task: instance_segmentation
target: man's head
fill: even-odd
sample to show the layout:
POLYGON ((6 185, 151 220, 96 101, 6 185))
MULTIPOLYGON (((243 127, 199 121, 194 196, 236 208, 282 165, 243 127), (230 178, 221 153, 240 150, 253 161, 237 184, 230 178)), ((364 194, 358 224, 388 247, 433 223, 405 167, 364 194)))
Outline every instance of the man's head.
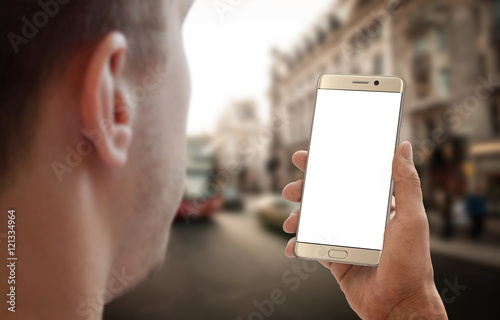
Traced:
MULTIPOLYGON (((56 199, 51 192, 68 193, 85 204, 86 216, 76 218, 80 222, 96 226, 87 237, 99 236, 108 238, 113 249, 112 268, 125 268, 139 280, 162 262, 169 227, 183 191, 186 105, 189 93, 187 70, 181 41, 181 27, 191 1, 159 0, 142 1, 128 0, 18 0, 3 4, 0 23, 3 43, 0 47, 0 171, 2 188, 14 189, 19 182, 36 175, 35 185, 48 190, 46 200, 56 206, 65 204, 65 198, 56 199)), ((66 220, 62 217, 53 217, 62 223, 66 220)), ((50 214, 46 212, 33 212, 29 214, 50 214)))

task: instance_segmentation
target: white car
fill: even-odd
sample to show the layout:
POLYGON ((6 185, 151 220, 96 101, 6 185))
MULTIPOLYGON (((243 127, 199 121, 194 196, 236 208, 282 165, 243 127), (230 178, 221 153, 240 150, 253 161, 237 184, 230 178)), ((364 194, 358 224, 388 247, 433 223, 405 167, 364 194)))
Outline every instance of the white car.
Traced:
POLYGON ((300 203, 296 203, 288 201, 283 199, 281 195, 274 194, 265 196, 257 201, 254 209, 258 217, 267 225, 273 227, 280 228, 281 230, 284 221, 286 220, 292 211, 300 207, 300 203))

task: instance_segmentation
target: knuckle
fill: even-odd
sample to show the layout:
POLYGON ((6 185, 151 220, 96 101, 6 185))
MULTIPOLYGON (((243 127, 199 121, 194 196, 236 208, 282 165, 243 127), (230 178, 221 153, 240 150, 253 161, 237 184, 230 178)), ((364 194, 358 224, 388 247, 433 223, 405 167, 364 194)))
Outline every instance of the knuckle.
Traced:
POLYGON ((416 187, 420 189, 421 187, 421 182, 418 174, 414 167, 413 170, 410 171, 407 178, 408 182, 415 186, 416 187))
POLYGON ((420 189, 421 185, 420 179, 418 173, 413 165, 409 163, 405 163, 401 164, 402 163, 395 165, 393 169, 394 172, 393 177, 395 183, 408 183, 420 189))

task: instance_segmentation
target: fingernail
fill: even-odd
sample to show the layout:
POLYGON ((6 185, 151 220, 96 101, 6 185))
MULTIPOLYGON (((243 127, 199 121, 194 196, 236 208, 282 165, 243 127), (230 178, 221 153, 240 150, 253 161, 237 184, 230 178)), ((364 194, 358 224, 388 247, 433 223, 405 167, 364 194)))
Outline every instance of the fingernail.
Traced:
POLYGON ((402 149, 402 156, 406 159, 412 161, 413 161, 413 154, 412 145, 408 142, 404 141, 406 142, 403 142, 404 145, 402 149))

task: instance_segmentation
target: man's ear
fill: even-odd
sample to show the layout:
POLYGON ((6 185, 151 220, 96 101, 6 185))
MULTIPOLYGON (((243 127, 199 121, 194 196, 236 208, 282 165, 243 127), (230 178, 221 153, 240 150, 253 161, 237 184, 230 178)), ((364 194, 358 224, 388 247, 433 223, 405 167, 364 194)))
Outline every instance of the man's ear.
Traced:
POLYGON ((123 70, 127 47, 127 41, 121 33, 113 32, 101 39, 89 58, 85 73, 83 94, 81 102, 83 127, 83 133, 93 144, 101 160, 109 166, 120 167, 126 163, 130 144, 132 137, 130 110, 121 85, 123 81, 123 70))

